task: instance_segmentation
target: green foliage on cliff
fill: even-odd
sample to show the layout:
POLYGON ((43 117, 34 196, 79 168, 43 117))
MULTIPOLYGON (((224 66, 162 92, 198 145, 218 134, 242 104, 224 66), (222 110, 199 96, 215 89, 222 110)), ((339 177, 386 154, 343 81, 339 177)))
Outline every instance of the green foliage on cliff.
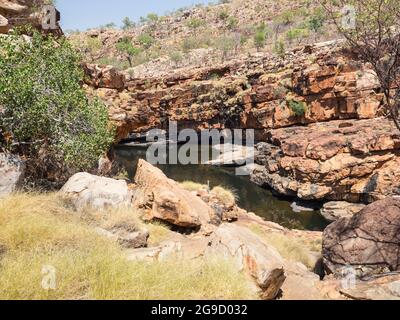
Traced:
POLYGON ((83 76, 79 57, 68 43, 63 39, 55 39, 51 36, 45 37, 35 31, 31 38, 24 38, 16 33, 6 37, 0 37, 0 103, 2 115, 0 119, 0 141, 2 149, 22 154, 34 164, 34 172, 42 176, 51 168, 58 172, 65 170, 85 170, 93 166, 101 155, 106 152, 113 140, 113 132, 109 125, 106 107, 99 101, 89 101, 81 87, 83 76))
POLYGON ((288 105, 291 110, 295 115, 299 117, 304 116, 307 111, 307 107, 306 103, 300 101, 290 100, 288 101, 288 105))

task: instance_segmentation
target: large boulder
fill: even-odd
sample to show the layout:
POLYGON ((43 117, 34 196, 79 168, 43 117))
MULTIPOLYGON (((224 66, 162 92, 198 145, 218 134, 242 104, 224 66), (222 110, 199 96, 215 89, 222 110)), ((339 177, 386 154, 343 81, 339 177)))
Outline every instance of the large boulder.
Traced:
POLYGON ((135 177, 136 188, 133 202, 135 207, 142 211, 144 220, 161 220, 179 227, 195 229, 209 225, 214 222, 215 214, 214 210, 198 197, 190 192, 184 189, 176 182, 166 177, 162 171, 143 160, 139 160, 135 177))
POLYGON ((321 213, 328 222, 333 222, 341 218, 349 218, 363 209, 366 205, 359 203, 351 203, 343 201, 332 201, 324 204, 322 210, 321 208, 321 213))
POLYGON ((92 175, 88 173, 77 173, 69 179, 60 191, 62 193, 72 200, 73 203, 77 209, 81 209, 87 206, 97 208, 124 206, 130 205, 132 198, 132 192, 125 180, 117 180, 109 178, 92 175))
POLYGON ((233 258, 238 269, 248 272, 254 279, 262 291, 261 295, 263 299, 274 299, 278 294, 281 287, 285 280, 284 266, 284 262, 282 258, 276 250, 259 239, 256 235, 246 228, 232 224, 222 224, 213 234, 206 252, 211 256, 215 255, 233 258))
POLYGON ((323 235, 323 260, 327 271, 337 274, 343 274, 344 271, 351 267, 358 276, 364 276, 373 273, 380 273, 390 271, 400 271, 400 200, 388 197, 388 198, 376 202, 369 205, 351 218, 342 218, 328 226, 323 235))
POLYGON ((3 197, 17 190, 17 188, 21 186, 24 178, 25 168, 25 164, 18 156, 5 154, 0 152, 0 197, 3 197))

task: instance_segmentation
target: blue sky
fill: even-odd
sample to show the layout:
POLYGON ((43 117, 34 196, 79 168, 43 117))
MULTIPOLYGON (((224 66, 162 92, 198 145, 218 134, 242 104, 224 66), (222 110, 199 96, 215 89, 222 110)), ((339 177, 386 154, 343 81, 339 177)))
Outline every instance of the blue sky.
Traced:
POLYGON ((76 30, 74 29, 84 30, 113 22, 120 25, 123 18, 127 16, 136 22, 142 16, 147 16, 148 13, 153 12, 162 15, 168 11, 172 11, 179 8, 199 3, 206 4, 213 1, 209 0, 110 0, 56 0, 56 5, 61 14, 61 25, 64 30, 76 30))

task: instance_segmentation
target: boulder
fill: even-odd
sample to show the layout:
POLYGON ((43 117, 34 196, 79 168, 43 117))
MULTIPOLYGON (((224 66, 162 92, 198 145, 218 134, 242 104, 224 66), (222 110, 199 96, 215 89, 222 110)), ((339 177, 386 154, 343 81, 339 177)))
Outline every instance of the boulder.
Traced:
POLYGON ((239 270, 244 271, 250 274, 262 291, 261 295, 263 299, 274 299, 278 294, 281 287, 285 280, 285 275, 283 265, 283 259, 273 247, 269 246, 259 239, 256 235, 246 228, 232 224, 222 224, 214 233, 211 238, 209 245, 205 253, 211 256, 216 255, 229 257, 234 259, 236 265, 239 270))
POLYGON ((322 210, 321 208, 321 213, 328 222, 333 222, 341 218, 349 218, 363 209, 367 205, 358 203, 351 203, 343 201, 332 201, 324 204, 322 210))
POLYGON ((88 173, 77 173, 69 179, 60 191, 62 193, 72 200, 73 203, 77 209, 81 209, 87 206, 99 208, 122 206, 126 206, 130 205, 132 198, 132 192, 125 180, 118 180, 92 175, 88 173))
POLYGON ((17 190, 22 184, 24 178, 25 168, 25 164, 18 156, 0 153, 0 197, 3 197, 17 190))
POLYGON ((166 177, 164 173, 144 160, 140 159, 138 163, 137 170, 135 177, 136 189, 135 196, 133 202, 134 206, 143 212, 143 218, 146 220, 161 220, 179 227, 197 229, 212 224, 216 219, 214 210, 198 197, 190 192, 184 189, 176 182, 166 177))
POLYGON ((96 233, 100 235, 108 238, 118 243, 122 246, 126 248, 131 249, 147 247, 147 241, 149 237, 149 232, 146 230, 140 230, 132 232, 129 232, 125 230, 117 229, 111 231, 101 228, 95 228, 96 233))
POLYGON ((93 64, 84 64, 83 66, 86 76, 85 80, 87 84, 97 88, 106 88, 120 90, 125 87, 125 78, 124 74, 118 71, 115 67, 111 66, 101 66, 93 64))
POLYGON ((353 268, 357 276, 362 277, 370 274, 387 272, 400 270, 400 229, 398 221, 400 221, 400 200, 389 197, 388 198, 372 203, 350 218, 342 218, 333 223, 326 228, 323 234, 323 259, 326 270, 330 273, 343 274, 344 268, 353 268))

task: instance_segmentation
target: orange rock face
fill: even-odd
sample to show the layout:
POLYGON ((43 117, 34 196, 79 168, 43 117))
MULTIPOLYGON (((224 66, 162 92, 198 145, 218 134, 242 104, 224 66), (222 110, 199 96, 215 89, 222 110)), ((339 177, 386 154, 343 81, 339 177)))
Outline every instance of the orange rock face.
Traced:
POLYGON ((399 193, 400 183, 399 149, 400 139, 391 122, 380 117, 383 109, 382 96, 379 92, 379 84, 374 74, 367 66, 352 60, 337 44, 327 43, 301 48, 287 54, 284 59, 268 55, 259 55, 231 61, 226 64, 211 68, 181 70, 162 78, 136 79, 107 67, 87 66, 87 90, 90 95, 102 98, 108 104, 110 117, 117 127, 117 139, 126 138, 131 132, 142 132, 154 128, 167 129, 168 121, 178 121, 178 128, 192 128, 198 130, 210 128, 235 128, 256 129, 256 138, 269 143, 259 145, 258 163, 265 167, 256 170, 252 178, 257 184, 270 186, 280 193, 307 199, 323 199, 357 201, 372 201, 393 194, 399 193))
POLYGON ((253 181, 261 185, 268 185, 283 194, 297 196, 304 199, 320 199, 345 200, 353 202, 362 201, 370 202, 400 193, 400 159, 398 155, 400 150, 400 135, 390 120, 381 118, 366 120, 340 120, 310 125, 306 127, 294 127, 271 130, 269 139, 269 143, 262 143, 258 145, 259 157, 255 160, 264 167, 255 171, 252 177, 253 181))
POLYGON ((368 68, 345 57, 337 45, 326 44, 313 47, 306 47, 287 55, 284 60, 269 55, 250 57, 244 60, 235 60, 212 68, 181 70, 162 78, 131 79, 129 75, 118 72, 109 67, 102 68, 90 64, 86 68, 88 90, 89 94, 101 97, 109 107, 111 119, 115 122, 118 128, 118 138, 124 138, 131 132, 145 131, 152 128, 165 128, 170 120, 177 121, 181 127, 198 129, 209 128, 254 128, 262 132, 270 129, 341 119, 368 119, 376 117, 383 97, 375 91, 379 86, 372 72, 368 68))

